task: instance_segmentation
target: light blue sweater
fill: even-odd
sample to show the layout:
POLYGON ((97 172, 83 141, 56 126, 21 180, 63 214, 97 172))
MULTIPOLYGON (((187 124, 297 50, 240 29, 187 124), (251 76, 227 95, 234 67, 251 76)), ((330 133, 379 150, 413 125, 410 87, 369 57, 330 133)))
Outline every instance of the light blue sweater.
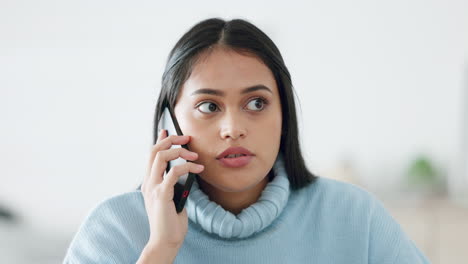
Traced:
MULTIPOLYGON (((208 199, 195 182, 186 205, 189 217, 189 228, 183 244, 179 251, 174 263, 315 263, 342 263, 407 264, 430 263, 403 231, 401 227, 374 196, 358 186, 320 177, 313 184, 296 191, 291 191, 280 155, 274 165, 275 178, 266 186, 258 202, 245 209, 239 215, 234 215, 208 199)), ((141 192, 135 191, 113 197, 102 202, 93 209, 82 224, 72 241, 65 257, 64 263, 136 263, 149 237, 149 224, 141 192)))

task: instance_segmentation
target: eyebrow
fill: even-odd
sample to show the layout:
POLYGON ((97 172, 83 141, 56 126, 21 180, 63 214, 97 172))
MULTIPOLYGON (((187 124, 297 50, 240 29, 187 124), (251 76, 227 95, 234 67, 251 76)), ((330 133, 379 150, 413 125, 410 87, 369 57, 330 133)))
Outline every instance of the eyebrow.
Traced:
MULTIPOLYGON (((191 95, 192 96, 199 94, 207 94, 219 96, 225 96, 225 92, 219 90, 208 88, 201 88, 203 89, 199 89, 193 92, 191 95)), ((269 92, 273 94, 273 93, 269 88, 264 85, 260 85, 255 85, 250 87, 244 88, 241 92, 241 94, 244 94, 252 92, 259 90, 264 90, 269 92)))

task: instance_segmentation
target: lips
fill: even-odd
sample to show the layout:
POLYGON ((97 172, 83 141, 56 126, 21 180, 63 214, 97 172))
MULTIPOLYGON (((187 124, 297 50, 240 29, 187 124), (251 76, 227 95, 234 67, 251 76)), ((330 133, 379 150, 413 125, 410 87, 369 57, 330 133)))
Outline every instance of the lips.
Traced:
POLYGON ((238 154, 245 156, 253 156, 253 152, 252 154, 248 149, 241 147, 230 147, 217 156, 217 159, 225 158, 229 155, 238 154))
POLYGON ((251 161, 254 156, 254 154, 250 152, 250 151, 242 147, 230 147, 217 156, 217 160, 221 163, 222 166, 230 168, 237 168, 245 166, 251 161))

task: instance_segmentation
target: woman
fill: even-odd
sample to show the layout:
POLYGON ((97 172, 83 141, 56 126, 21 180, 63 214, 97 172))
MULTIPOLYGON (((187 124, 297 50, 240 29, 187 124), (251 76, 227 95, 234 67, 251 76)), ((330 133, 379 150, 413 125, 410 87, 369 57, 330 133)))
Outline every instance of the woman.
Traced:
POLYGON ((375 197, 357 186, 315 176, 307 170, 299 146, 294 97, 290 75, 276 46, 263 32, 249 22, 237 19, 226 22, 220 19, 208 19, 197 24, 180 39, 170 53, 162 82, 162 88, 156 108, 154 132, 155 138, 146 176, 139 190, 113 197, 99 204, 88 216, 73 239, 65 258, 64 263, 427 263, 429 262, 375 197), (189 172, 199 174, 193 185, 184 210, 178 215, 173 202, 173 189, 178 177, 189 172), (164 129, 158 132, 157 126, 165 104, 170 105, 185 136, 166 136, 164 129), (168 161, 180 157, 191 162, 174 167, 163 177, 168 161), (190 151, 181 148, 171 149, 172 145, 188 144, 190 151))

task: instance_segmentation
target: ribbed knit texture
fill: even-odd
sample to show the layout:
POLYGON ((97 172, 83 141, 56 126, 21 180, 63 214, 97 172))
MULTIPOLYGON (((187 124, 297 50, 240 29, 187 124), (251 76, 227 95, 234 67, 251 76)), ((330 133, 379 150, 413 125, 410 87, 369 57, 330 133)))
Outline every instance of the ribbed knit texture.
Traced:
POLYGON ((289 182, 284 168, 282 156, 279 154, 273 168, 275 176, 273 180, 267 184, 258 201, 254 204, 243 210, 237 216, 226 210, 216 203, 209 200, 208 196, 200 189, 196 180, 194 183, 187 201, 187 207, 188 217, 195 223, 200 225, 206 232, 216 234, 223 238, 244 238, 262 230, 269 225, 275 218, 279 216, 287 202, 290 193, 289 182))
MULTIPOLYGON (((264 190, 259 201, 235 216, 227 212, 216 204, 209 201, 199 189, 193 189, 187 205, 189 212, 189 228, 183 244, 179 251, 174 263, 200 263, 204 264, 217 263, 306 263, 335 264, 342 263, 407 264, 430 263, 427 259, 403 231, 400 226, 377 199, 372 194, 357 186, 325 178, 318 178, 316 182, 300 190, 290 191, 286 175, 281 173, 283 165, 277 161, 275 165, 275 177, 264 190)), ((86 218, 73 239, 65 256, 64 263, 136 263, 149 238, 149 224, 141 191, 134 191, 110 198, 97 205, 86 218)))

